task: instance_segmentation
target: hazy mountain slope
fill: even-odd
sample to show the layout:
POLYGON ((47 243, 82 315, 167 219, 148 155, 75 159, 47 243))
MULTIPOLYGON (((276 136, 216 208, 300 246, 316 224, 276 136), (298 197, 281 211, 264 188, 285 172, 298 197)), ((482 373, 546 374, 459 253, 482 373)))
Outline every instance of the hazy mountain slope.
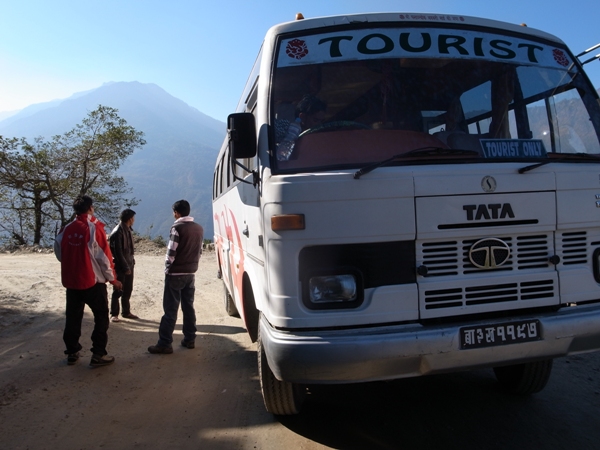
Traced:
POLYGON ((172 96, 156 85, 136 82, 106 83, 96 90, 76 94, 67 99, 32 106, 5 120, 0 122, 0 135, 7 137, 25 137, 29 139, 39 136, 46 138, 69 131, 100 104, 116 108, 128 124, 145 133, 146 145, 131 156, 122 167, 119 172, 133 189, 132 195, 142 202, 134 208, 137 212, 135 229, 142 234, 148 233, 153 237, 159 234, 166 237, 173 220, 171 206, 174 201, 184 198, 192 204, 192 216, 204 226, 206 238, 212 239, 213 232, 211 208, 212 176, 217 153, 225 135, 225 124, 210 117, 172 96))

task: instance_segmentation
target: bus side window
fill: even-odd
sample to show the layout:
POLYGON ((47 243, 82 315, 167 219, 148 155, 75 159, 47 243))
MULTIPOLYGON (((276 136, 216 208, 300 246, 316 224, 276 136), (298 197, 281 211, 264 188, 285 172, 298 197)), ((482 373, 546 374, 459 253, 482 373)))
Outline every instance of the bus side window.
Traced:
POLYGON ((219 184, 219 188, 220 194, 221 194, 227 190, 227 186, 225 183, 225 174, 223 170, 225 166, 225 162, 224 160, 225 154, 223 154, 223 157, 219 163, 219 181, 218 179, 219 184))
MULTIPOLYGON (((252 89, 247 99, 246 106, 246 112, 250 112, 256 116, 255 113, 257 107, 258 87, 258 77, 257 77, 254 84, 252 89)), ((241 163, 251 171, 256 168, 256 157, 245 159, 241 163)))
POLYGON ((223 162, 226 167, 226 169, 224 173, 226 173, 226 185, 228 189, 231 186, 232 182, 231 160, 230 156, 229 151, 227 151, 226 154, 225 158, 223 162))
POLYGON ((252 89, 245 102, 245 112, 253 112, 256 107, 258 94, 258 82, 259 78, 257 77, 253 85, 252 89))
POLYGON ((225 187, 223 183, 223 159, 220 160, 215 169, 215 172, 213 176, 213 198, 217 198, 225 191, 225 187))
POLYGON ((217 198, 218 196, 218 192, 217 188, 218 180, 219 167, 217 166, 213 175, 213 190, 212 194, 213 196, 213 200, 217 198))

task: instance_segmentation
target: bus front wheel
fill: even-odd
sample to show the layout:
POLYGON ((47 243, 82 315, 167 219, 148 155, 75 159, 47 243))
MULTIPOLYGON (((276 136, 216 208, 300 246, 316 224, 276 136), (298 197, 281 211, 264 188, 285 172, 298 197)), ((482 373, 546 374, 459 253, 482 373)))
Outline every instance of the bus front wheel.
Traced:
POLYGON ((549 379, 551 373, 553 361, 552 359, 532 362, 521 364, 507 366, 495 367, 494 370, 495 375, 500 384, 508 391, 514 394, 527 395, 539 392, 545 387, 549 379))
POLYGON ((299 413, 306 394, 306 388, 302 385, 285 381, 278 380, 270 369, 262 343, 259 326, 257 343, 258 365, 259 378, 264 402, 266 409, 271 413, 277 415, 293 415, 299 413))

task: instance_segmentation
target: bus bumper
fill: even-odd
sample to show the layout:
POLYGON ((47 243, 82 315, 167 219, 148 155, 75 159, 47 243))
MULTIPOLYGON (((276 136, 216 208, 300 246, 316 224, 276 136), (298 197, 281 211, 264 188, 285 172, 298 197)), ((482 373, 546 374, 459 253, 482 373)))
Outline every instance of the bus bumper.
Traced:
POLYGON ((600 305, 562 308, 559 312, 469 323, 428 326, 412 324, 338 330, 308 331, 286 331, 275 329, 262 315, 260 323, 261 338, 270 367, 277 379, 298 383, 315 384, 331 384, 393 379, 521 363, 600 350, 600 305), (478 325, 484 326, 530 319, 538 319, 541 331, 541 340, 478 348, 460 349, 460 328, 478 325))

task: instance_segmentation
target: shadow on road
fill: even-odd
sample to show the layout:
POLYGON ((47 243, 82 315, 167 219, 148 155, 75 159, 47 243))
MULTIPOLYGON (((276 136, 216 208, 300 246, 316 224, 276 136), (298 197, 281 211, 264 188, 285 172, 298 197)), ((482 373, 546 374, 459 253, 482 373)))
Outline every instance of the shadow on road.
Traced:
POLYGON ((562 378, 568 370, 566 359, 561 359, 554 374, 555 378, 542 393, 527 397, 510 395, 500 389, 491 370, 483 370, 392 381, 330 386, 311 386, 307 402, 299 416, 279 417, 280 422, 292 431, 329 447, 341 449, 457 449, 590 449, 595 448, 600 438, 597 414, 600 397, 598 390, 587 391, 591 386, 569 385, 562 378), (587 403, 582 399, 591 394, 591 402, 587 403))
POLYGON ((173 355, 149 355, 146 349, 157 341, 158 322, 154 320, 126 321, 109 326, 109 350, 118 360, 112 367, 90 370, 88 364, 92 318, 86 314, 81 342, 84 346, 82 361, 75 366, 67 366, 62 351, 63 313, 36 314, 11 308, 3 310, 5 322, 0 329, 0 422, 5 430, 0 438, 0 448, 20 438, 23 447, 37 448, 42 443, 50 447, 81 448, 89 446, 90 424, 94 424, 94 447, 117 448, 244 448, 277 449, 281 448, 394 449, 595 449, 600 441, 598 414, 600 407, 600 354, 575 356, 556 360, 550 383, 543 392, 526 398, 506 394, 499 389, 491 369, 402 380, 346 385, 312 386, 301 415, 276 418, 265 411, 260 393, 255 352, 239 321, 198 325, 199 333, 194 350, 180 348, 181 328, 178 323, 173 355))

